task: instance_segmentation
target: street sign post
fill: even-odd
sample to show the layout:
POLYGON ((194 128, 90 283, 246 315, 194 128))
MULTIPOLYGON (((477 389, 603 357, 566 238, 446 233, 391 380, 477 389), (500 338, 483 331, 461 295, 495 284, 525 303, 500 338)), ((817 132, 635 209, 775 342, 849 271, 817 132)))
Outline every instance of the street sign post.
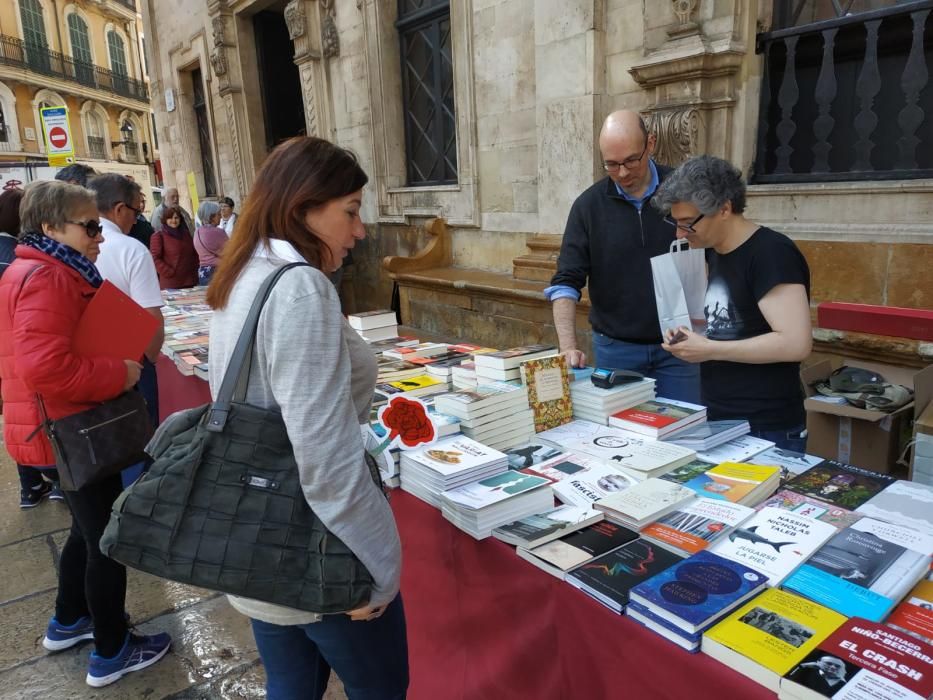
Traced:
POLYGON ((69 124, 67 106, 46 107, 39 110, 45 136, 45 142, 49 165, 53 167, 67 165, 75 162, 74 155, 74 147, 69 124))

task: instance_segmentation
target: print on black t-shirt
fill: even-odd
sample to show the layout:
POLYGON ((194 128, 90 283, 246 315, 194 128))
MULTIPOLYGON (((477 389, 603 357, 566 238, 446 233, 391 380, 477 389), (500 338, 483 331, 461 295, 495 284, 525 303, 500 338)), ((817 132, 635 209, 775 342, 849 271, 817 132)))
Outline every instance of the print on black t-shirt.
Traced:
POLYGON ((706 335, 716 340, 734 340, 744 337, 742 330, 744 325, 732 302, 727 285, 722 277, 718 276, 710 279, 707 291, 704 311, 707 323, 706 335))

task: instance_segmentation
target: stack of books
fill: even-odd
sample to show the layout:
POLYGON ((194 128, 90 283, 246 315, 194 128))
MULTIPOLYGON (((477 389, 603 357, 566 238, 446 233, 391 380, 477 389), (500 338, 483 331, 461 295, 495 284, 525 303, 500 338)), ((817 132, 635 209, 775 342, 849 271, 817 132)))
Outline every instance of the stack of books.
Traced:
POLYGON ((706 551, 702 551, 686 559, 675 563, 661 573, 636 586, 630 593, 627 616, 690 652, 699 652, 703 633, 724 616, 766 588, 767 578, 753 568, 728 560, 706 551))
POLYGON ((555 496, 563 503, 588 508, 601 499, 635 485, 638 481, 611 466, 606 465, 592 457, 568 453, 521 469, 522 472, 546 478, 550 481, 555 496))
POLYGON ((781 468, 781 485, 785 483, 808 469, 822 462, 824 458, 777 447, 775 446, 756 455, 748 460, 750 463, 762 465, 777 466, 781 468))
POLYGON ((162 311, 165 323, 165 337, 161 352, 171 359, 182 374, 208 380, 208 362, 209 328, 212 310, 205 302, 206 287, 197 287, 192 289, 180 290, 162 290, 164 305, 162 311))
POLYGON ((379 356, 377 360, 377 383, 386 383, 410 378, 423 374, 424 370, 418 365, 402 360, 398 360, 379 356))
POLYGON ((570 571, 565 578, 568 583, 589 595, 605 606, 619 614, 623 614, 630 601, 630 591, 679 562, 681 557, 663 549, 650 542, 639 538, 570 571))
POLYGON ((446 354, 448 350, 447 344, 441 343, 421 342, 421 343, 398 345, 391 349, 383 350, 383 356, 395 359, 431 358, 446 354))
POLYGON ((483 539, 490 536, 495 528, 521 518, 543 512, 553 507, 553 497, 547 479, 511 470, 504 473, 446 491, 442 493, 442 514, 449 521, 476 539, 483 539))
POLYGON ((688 463, 696 457, 695 452, 679 446, 657 441, 613 427, 587 421, 575 420, 558 427, 538 434, 537 438, 561 448, 565 451, 589 455, 640 480, 661 475, 688 463))
POLYGON ((696 496, 692 490, 676 483, 654 478, 650 478, 622 491, 611 495, 596 502, 594 508, 605 513, 607 517, 633 530, 640 530, 654 521, 694 500, 696 496))
POLYGON ((724 462, 744 462, 774 446, 773 442, 747 435, 743 435, 721 444, 709 450, 697 452, 697 459, 713 464, 720 464, 724 462))
POLYGON ((455 435, 418 449, 403 452, 400 461, 400 485, 403 490, 439 509, 443 505, 442 492, 508 471, 507 459, 505 454, 461 435, 455 435))
POLYGON ((709 469, 684 483, 686 487, 694 490, 698 495, 717 500, 731 502, 753 507, 772 495, 778 487, 780 478, 780 469, 776 467, 739 463, 725 462, 709 469))
POLYGON ((390 339, 397 337, 397 317, 394 311, 382 309, 348 315, 347 320, 351 328, 357 331, 364 340, 371 343, 390 339))
POLYGON ((933 573, 929 573, 927 579, 921 581, 910 591, 901 604, 896 607, 886 621, 888 625, 918 639, 922 640, 929 644, 933 644, 933 577, 933 573))
POLYGON ((736 438, 747 434, 751 430, 748 422, 744 420, 723 420, 719 421, 711 421, 691 426, 675 433, 666 435, 662 439, 694 450, 698 452, 705 452, 736 438))
POLYGON ((651 523, 641 531, 641 538, 654 542, 679 554, 687 556, 703 551, 719 539, 728 535, 738 526, 753 515, 755 511, 747 506, 701 497, 691 501, 651 523))
POLYGON ((506 350, 487 353, 478 353, 474 355, 474 365, 477 382, 481 385, 491 381, 506 381, 517 380, 521 378, 520 366, 522 362, 555 354, 557 353, 557 348, 551 345, 540 345, 534 345, 517 347, 506 350))
POLYGON ((460 352, 448 352, 447 354, 433 358, 424 358, 427 363, 423 365, 425 371, 431 376, 444 382, 449 385, 452 377, 452 368, 459 366, 463 361, 469 360, 470 355, 460 352))
POLYGON ((574 380, 570 386, 574 418, 607 425, 610 416, 618 412, 655 398, 655 380, 646 378, 640 381, 620 385, 607 389, 597 387, 588 379, 574 380))
POLYGON ((517 548, 515 554, 563 581, 568 572, 624 545, 639 538, 637 533, 622 526, 608 521, 602 520, 577 531, 531 549, 517 548))
POLYGON ((446 392, 449 388, 446 382, 426 374, 426 373, 398 380, 377 384, 375 390, 377 400, 383 397, 387 399, 393 395, 400 394, 411 397, 424 397, 446 392))
POLYGON ((492 531, 492 536, 510 545, 530 549, 576 531, 603 519, 603 514, 590 508, 567 505, 563 505, 499 526, 492 531))
POLYGON ((475 389, 477 385, 477 381, 475 369, 475 362, 471 359, 464 360, 458 365, 451 368, 451 384, 454 389, 475 389))
POLYGON ((633 407, 616 412, 609 417, 608 424, 658 440, 681 432, 700 423, 705 423, 707 414, 705 406, 660 397, 653 400, 641 403, 633 407))
POLYGON ((435 397, 435 405, 438 411, 458 417, 463 434, 496 449, 506 450, 526 442, 534 436, 533 412, 528 405, 528 397, 526 388, 517 383, 492 382, 478 386, 475 390, 463 390, 441 394, 435 397))

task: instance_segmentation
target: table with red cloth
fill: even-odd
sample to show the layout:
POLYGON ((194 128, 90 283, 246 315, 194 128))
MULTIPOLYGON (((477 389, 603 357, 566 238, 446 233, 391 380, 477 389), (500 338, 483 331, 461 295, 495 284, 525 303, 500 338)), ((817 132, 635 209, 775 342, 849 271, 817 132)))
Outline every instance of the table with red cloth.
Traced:
MULTIPOLYGON (((772 692, 703 654, 690 654, 633 621, 613 613, 584 594, 517 557, 512 547, 493 539, 477 541, 448 523, 435 508, 398 489, 390 497, 403 544, 402 593, 407 617, 411 680, 408 700, 594 700, 598 699, 655 700, 706 700, 775 698, 772 692)), ((210 401, 207 381, 181 375, 169 359, 161 356, 158 366, 161 416, 210 401)))

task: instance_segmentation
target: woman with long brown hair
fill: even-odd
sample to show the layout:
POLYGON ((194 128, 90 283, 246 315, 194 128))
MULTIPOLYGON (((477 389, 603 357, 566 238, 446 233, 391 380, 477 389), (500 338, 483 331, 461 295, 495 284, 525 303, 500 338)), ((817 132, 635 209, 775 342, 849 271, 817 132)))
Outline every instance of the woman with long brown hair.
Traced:
POLYGON ((353 154, 321 139, 298 137, 280 144, 264 161, 208 290, 207 300, 214 310, 210 333, 210 383, 215 399, 245 319, 262 282, 277 268, 294 261, 311 264, 284 273, 263 307, 257 330, 246 397, 247 403, 280 411, 292 442, 305 498, 324 525, 353 551, 375 580, 369 605, 343 614, 321 615, 230 595, 232 607, 250 617, 259 651, 266 669, 268 698, 274 700, 323 696, 332 669, 340 676, 349 699, 385 700, 405 698, 408 682, 408 661, 405 619, 399 591, 401 548, 393 515, 380 488, 374 483, 365 459, 359 424, 367 420, 376 378, 376 362, 370 349, 344 321, 336 291, 327 277, 366 233, 360 218, 362 190, 368 180, 353 154))

